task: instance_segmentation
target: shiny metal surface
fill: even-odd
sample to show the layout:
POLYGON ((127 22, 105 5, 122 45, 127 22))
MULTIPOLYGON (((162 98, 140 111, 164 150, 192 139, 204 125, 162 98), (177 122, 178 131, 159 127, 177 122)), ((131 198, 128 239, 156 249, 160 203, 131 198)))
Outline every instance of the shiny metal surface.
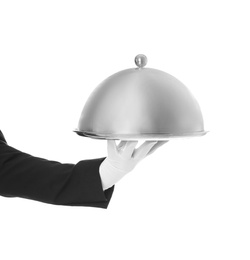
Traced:
POLYGON ((136 64, 138 68, 142 68, 146 66, 147 62, 147 57, 144 55, 142 54, 140 54, 136 56, 135 59, 135 64, 136 64))
POLYGON ((102 139, 136 140, 140 139, 153 140, 158 140, 182 137, 189 137, 200 136, 205 134, 202 114, 198 103, 186 86, 177 79, 169 74, 162 71, 150 68, 144 68, 147 62, 146 55, 138 55, 135 59, 138 68, 127 69, 116 73, 106 79, 97 86, 88 99, 82 111, 78 126, 75 132, 80 135, 93 138, 102 139))

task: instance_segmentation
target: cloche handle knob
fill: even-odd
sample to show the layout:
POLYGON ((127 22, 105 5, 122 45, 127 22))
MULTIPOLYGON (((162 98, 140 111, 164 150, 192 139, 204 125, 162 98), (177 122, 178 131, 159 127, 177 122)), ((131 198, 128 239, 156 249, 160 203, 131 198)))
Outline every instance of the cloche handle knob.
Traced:
POLYGON ((136 64, 138 68, 144 68, 142 67, 146 66, 147 62, 147 58, 146 56, 142 54, 138 54, 135 58, 135 64, 136 64))

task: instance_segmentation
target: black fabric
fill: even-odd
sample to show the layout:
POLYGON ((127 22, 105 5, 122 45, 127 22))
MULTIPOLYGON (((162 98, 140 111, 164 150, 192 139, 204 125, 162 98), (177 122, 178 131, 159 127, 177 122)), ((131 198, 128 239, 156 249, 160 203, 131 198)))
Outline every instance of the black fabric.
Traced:
POLYGON ((6 141, 3 134, 2 133, 0 129, 0 141, 7 143, 6 142, 6 141))
POLYGON ((8 197, 20 197, 58 205, 83 206, 89 206, 94 207, 107 208, 113 193, 114 187, 113 187, 103 192, 99 171, 99 166, 105 158, 86 160, 81 161, 76 164, 65 164, 36 157, 30 155, 22 152, 8 145, 1 131, 0 132, 0 195, 8 197))

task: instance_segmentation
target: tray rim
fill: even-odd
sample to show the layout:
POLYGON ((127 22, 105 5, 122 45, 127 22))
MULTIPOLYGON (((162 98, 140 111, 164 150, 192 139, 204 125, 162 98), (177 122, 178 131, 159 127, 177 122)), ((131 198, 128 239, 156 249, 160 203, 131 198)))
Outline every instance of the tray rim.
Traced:
POLYGON ((93 132, 83 131, 74 128, 73 132, 74 132, 81 136, 95 139, 110 140, 137 140, 141 139, 148 140, 167 140, 177 138, 187 138, 198 137, 206 135, 209 131, 202 131, 190 133, 177 134, 161 133, 150 133, 124 134, 102 134, 98 134, 93 132))

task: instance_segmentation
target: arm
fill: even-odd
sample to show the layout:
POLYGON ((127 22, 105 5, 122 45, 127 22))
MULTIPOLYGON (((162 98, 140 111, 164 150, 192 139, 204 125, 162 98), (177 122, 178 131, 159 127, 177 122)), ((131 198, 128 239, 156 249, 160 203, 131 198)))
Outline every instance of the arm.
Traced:
POLYGON ((18 150, 8 145, 0 131, 0 195, 11 197, 21 197, 52 204, 78 206, 89 206, 107 208, 113 192, 114 186, 104 191, 103 192, 102 184, 99 173, 99 167, 105 158, 81 161, 76 164, 62 164, 58 162, 47 160, 29 155, 18 150))

